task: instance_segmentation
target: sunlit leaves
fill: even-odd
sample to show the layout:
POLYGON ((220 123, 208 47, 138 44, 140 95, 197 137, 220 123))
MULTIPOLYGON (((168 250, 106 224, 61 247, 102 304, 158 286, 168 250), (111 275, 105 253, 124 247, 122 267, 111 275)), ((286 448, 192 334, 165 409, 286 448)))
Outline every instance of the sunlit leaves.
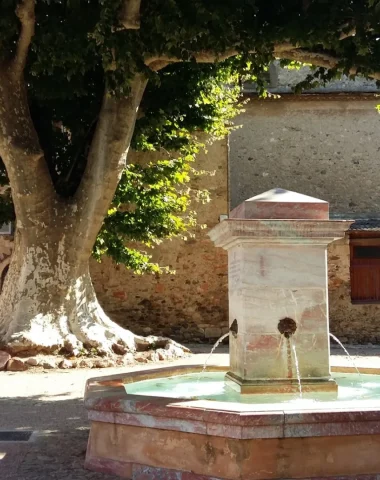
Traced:
POLYGON ((192 191, 188 183, 193 175, 209 173, 194 171, 193 160, 201 149, 208 148, 198 138, 201 131, 209 134, 209 141, 223 137, 232 127, 231 120, 241 111, 240 90, 238 83, 240 73, 247 74, 246 65, 240 60, 231 60, 218 65, 179 64, 168 68, 159 74, 159 83, 150 85, 142 104, 143 115, 137 123, 132 144, 137 151, 159 151, 161 160, 144 166, 138 165, 129 165, 123 175, 110 210, 96 243, 94 253, 98 259, 103 253, 111 256, 117 263, 124 263, 129 267, 139 271, 156 273, 166 271, 154 263, 141 250, 131 248, 131 243, 152 247, 158 244, 164 239, 188 235, 187 231, 196 225, 196 211, 197 202, 203 203, 209 201, 208 191, 192 191))

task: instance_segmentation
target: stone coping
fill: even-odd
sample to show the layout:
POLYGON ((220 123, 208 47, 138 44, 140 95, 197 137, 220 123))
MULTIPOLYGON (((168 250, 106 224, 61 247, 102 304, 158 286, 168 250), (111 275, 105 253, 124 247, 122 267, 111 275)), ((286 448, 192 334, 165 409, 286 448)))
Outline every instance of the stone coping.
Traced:
POLYGON ((274 188, 246 200, 229 212, 229 218, 244 219, 298 219, 325 220, 329 220, 329 206, 328 202, 302 194, 280 188, 274 188))
POLYGON ((285 244, 314 244, 326 245, 337 239, 344 237, 345 233, 350 227, 354 220, 318 220, 296 219, 236 219, 232 218, 223 220, 209 231, 208 235, 217 247, 229 248, 237 242, 285 244))
MULTIPOLYGON (((326 402, 301 408, 284 409, 284 404, 258 404, 254 405, 204 400, 191 400, 126 394, 123 384, 129 381, 136 381, 149 378, 156 378, 201 371, 202 365, 171 366, 148 371, 140 371, 90 379, 86 383, 85 404, 90 421, 137 426, 143 427, 241 439, 266 438, 280 438, 380 434, 380 400, 373 400, 353 402, 326 402)), ((228 371, 227 367, 209 367, 207 371, 228 371)), ((334 367, 334 371, 351 372, 350 367, 334 367)), ((370 372, 370 368, 365 368, 365 373, 378 373, 378 369, 370 372)))

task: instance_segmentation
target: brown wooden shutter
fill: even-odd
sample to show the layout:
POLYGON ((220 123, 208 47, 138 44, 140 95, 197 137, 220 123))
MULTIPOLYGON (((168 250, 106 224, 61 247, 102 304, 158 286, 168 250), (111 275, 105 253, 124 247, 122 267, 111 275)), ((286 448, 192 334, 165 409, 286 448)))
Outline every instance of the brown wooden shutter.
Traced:
POLYGON ((353 303, 380 303, 380 233, 376 232, 377 238, 372 234, 362 232, 361 234, 352 232, 350 244, 350 265, 351 287, 351 298, 353 303), (362 238, 365 234, 368 238, 362 238))

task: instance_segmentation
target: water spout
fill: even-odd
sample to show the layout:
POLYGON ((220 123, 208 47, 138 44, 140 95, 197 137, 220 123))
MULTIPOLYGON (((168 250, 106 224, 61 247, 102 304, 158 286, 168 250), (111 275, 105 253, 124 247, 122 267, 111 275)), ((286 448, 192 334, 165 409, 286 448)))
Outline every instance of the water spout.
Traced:
POLYGON ((279 322, 277 327, 280 333, 287 339, 289 339, 296 332, 297 328, 297 323, 292 319, 288 317, 282 318, 279 322))
POLYGON ((236 339, 238 332, 238 324, 236 319, 235 318, 231 325, 229 329, 229 330, 236 339))
POLYGON ((331 333, 329 333, 330 337, 334 339, 341 347, 344 351, 351 362, 353 366, 358 374, 359 375, 361 375, 359 370, 355 362, 347 350, 342 343, 336 336, 331 333))

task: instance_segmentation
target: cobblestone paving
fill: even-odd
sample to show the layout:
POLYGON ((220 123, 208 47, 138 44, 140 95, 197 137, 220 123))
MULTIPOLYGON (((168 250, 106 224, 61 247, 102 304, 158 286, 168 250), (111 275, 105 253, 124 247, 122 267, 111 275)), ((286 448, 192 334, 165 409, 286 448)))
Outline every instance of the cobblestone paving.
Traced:
MULTIPOLYGON (((0 442, 0 480, 46 480, 50 479, 69 480, 101 480, 116 479, 117 477, 97 473, 85 470, 83 467, 89 430, 81 398, 62 400, 42 401, 33 396, 30 400, 26 398, 0 399, 0 410, 1 424, 6 423, 6 427, 1 426, 2 430, 26 429, 35 431, 31 441, 24 443, 0 442), (30 416, 27 422, 26 416, 30 416), (20 414, 16 416, 18 410, 20 414)), ((29 376, 31 382, 34 376, 29 376)))
MULTIPOLYGON (((88 430, 85 428, 69 432, 57 432, 46 436, 42 436, 32 443, 28 445, 7 445, 4 450, 9 451, 0 463, 0 479, 5 480, 105 480, 117 479, 118 477, 89 471, 84 469, 83 465, 85 454, 88 435, 88 430)), ((3 449, 1 443, 0 445, 0 453, 3 449)))
MULTIPOLYGON (((83 467, 88 435, 88 424, 83 404, 83 391, 86 379, 91 377, 126 372, 126 367, 117 369, 53 371, 36 373, 20 372, 21 373, 0 372, 0 430, 31 430, 35 432, 32 441, 25 443, 0 443, 0 480, 110 480, 118 477, 87 471, 83 467)), ((349 349, 356 359, 368 365, 380 364, 380 348, 371 347, 367 348, 358 347, 349 349)), ((195 351, 203 354, 196 355, 185 362, 193 364, 203 361, 208 356, 203 353, 210 350, 211 346, 198 346, 195 351)), ((212 363, 225 364, 228 359, 225 354, 216 354, 212 363)), ((333 362, 341 358, 339 350, 332 348, 333 362)), ((222 346, 220 351, 225 352, 227 347, 222 346)))
POLYGON ((83 403, 83 390, 86 379, 91 377, 116 373, 122 369, 51 371, 43 373, 8 373, 0 372, 0 430, 31 430, 35 432, 31 441, 24 443, 0 442, 0 480, 110 480, 118 477, 87 471, 83 467, 89 430, 83 403))

